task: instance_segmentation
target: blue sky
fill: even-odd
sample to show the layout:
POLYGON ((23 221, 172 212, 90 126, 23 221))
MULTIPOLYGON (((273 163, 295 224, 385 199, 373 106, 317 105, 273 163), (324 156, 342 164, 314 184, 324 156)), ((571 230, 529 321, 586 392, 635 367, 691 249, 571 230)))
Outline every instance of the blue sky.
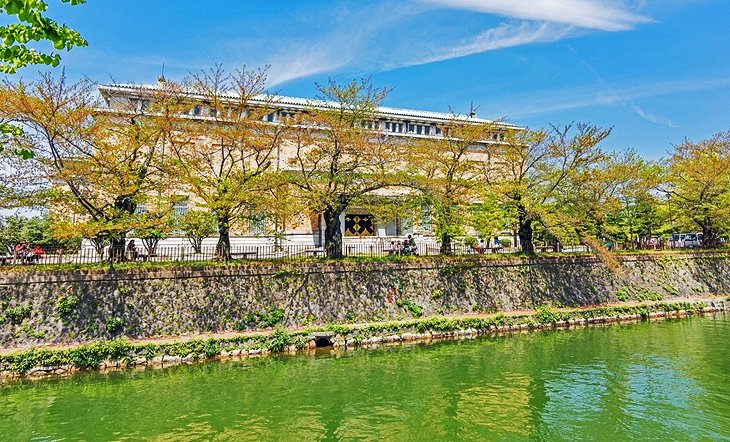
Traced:
MULTIPOLYGON (((467 112, 473 101, 481 118, 505 118, 512 123, 534 127, 582 121, 615 128, 606 145, 610 149, 634 148, 648 158, 658 158, 686 137, 697 141, 730 128, 728 114, 730 98, 730 31, 730 0, 370 0, 358 2, 324 1, 128 1, 88 0, 88 4, 72 7, 53 0, 49 15, 81 32, 90 45, 61 55, 69 77, 87 76, 95 81, 151 83, 159 76, 163 62, 167 78, 176 79, 219 62, 227 68, 269 66, 269 88, 283 95, 310 97, 317 95, 314 84, 332 78, 342 82, 358 77, 371 77, 376 85, 393 88, 384 105, 427 110, 467 112)), ((31 77, 37 68, 26 68, 21 75, 31 77)))

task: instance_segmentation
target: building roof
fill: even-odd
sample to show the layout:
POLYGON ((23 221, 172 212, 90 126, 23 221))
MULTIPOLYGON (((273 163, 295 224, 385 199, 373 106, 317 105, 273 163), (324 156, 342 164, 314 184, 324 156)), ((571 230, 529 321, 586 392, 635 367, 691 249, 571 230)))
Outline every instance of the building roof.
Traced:
MULTIPOLYGON (((397 108, 384 106, 377 106, 376 113, 379 117, 399 120, 418 121, 433 123, 443 123, 456 120, 478 124, 498 123, 501 127, 518 129, 522 127, 511 124, 460 114, 397 108)), ((327 108, 336 105, 336 103, 315 99, 273 95, 257 95, 249 102, 266 106, 276 105, 286 109, 301 110, 308 108, 327 108)), ((147 91, 161 90, 159 85, 143 84, 111 84, 107 85, 99 85, 99 90, 107 103, 109 96, 117 94, 136 94, 142 96, 147 91)), ((205 100, 203 95, 192 93, 190 98, 205 100)), ((234 100, 239 97, 235 94, 227 94, 222 97, 234 100)))

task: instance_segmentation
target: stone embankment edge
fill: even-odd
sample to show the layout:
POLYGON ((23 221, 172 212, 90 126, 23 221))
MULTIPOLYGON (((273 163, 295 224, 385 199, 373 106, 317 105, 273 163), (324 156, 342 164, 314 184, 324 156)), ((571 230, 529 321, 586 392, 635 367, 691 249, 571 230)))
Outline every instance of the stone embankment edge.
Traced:
POLYGON ((465 339, 483 336, 521 333, 543 329, 560 329, 602 324, 683 317, 695 314, 708 314, 730 311, 730 296, 698 299, 683 299, 672 302, 628 303, 595 306, 578 309, 552 309, 547 306, 531 311, 453 317, 435 316, 411 320, 381 323, 334 325, 316 329, 296 330, 279 329, 259 332, 222 335, 211 335, 207 338, 175 338, 151 341, 147 340, 130 341, 125 338, 63 348, 38 348, 0 355, 0 381, 22 378, 58 377, 85 370, 118 370, 128 368, 160 368, 213 360, 226 360, 265 356, 278 353, 287 354, 314 352, 317 339, 327 339, 334 349, 358 347, 376 347, 380 345, 448 339, 465 339))
MULTIPOLYGON (((21 267, 15 271, 0 272, 0 285, 16 286, 37 283, 48 283, 106 281, 134 281, 138 280, 212 278, 244 276, 275 276, 283 270, 296 270, 303 273, 327 274, 350 273, 354 271, 419 270, 437 270, 446 265, 466 265, 475 268, 514 267, 525 267, 566 264, 593 264, 602 262, 597 256, 581 253, 564 253, 538 256, 521 255, 513 256, 500 254, 495 257, 487 255, 444 256, 431 259, 406 259, 390 261, 368 262, 347 261, 339 262, 311 262, 303 261, 281 262, 235 262, 225 266, 207 266, 198 264, 187 266, 112 269, 106 268, 59 270, 52 269, 38 269, 21 267)), ((615 255, 621 263, 637 262, 650 262, 668 258, 679 260, 725 258, 730 257, 730 252, 713 250, 702 252, 664 252, 615 255)))

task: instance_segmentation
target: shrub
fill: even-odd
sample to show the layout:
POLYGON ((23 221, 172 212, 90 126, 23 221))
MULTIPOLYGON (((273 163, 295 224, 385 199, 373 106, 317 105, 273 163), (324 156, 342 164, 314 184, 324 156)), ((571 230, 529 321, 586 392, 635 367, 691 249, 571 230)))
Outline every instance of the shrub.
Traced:
POLYGON ((132 343, 128 340, 123 338, 119 338, 108 342, 105 349, 106 357, 111 360, 118 360, 125 359, 129 358, 130 353, 133 348, 132 343))
POLYGON ((5 311, 5 316, 12 324, 17 325, 21 324, 26 318, 30 316, 31 311, 31 307, 26 305, 20 305, 20 306, 8 308, 5 311))
POLYGON ((76 309, 79 303, 79 298, 75 295, 68 295, 59 297, 56 302, 56 309, 64 323, 76 317, 77 313, 76 309))
POLYGON ((205 343, 203 347, 203 354, 210 358, 220 354, 220 346, 218 342, 213 338, 209 338, 205 343))
POLYGON ((550 308, 549 306, 539 306, 536 308, 536 312, 534 316, 538 323, 543 324, 548 324, 556 322, 557 318, 555 314, 550 308))
POLYGON ((105 354, 103 343, 94 343, 96 344, 85 345, 69 350, 69 360, 75 367, 84 368, 97 368, 104 358, 105 354))
POLYGON ((234 328, 239 331, 243 331, 250 327, 267 328, 271 328, 279 325, 282 323, 284 316, 284 310, 278 307, 274 307, 265 312, 249 312, 239 321, 234 324, 234 328))
POLYGON ((124 324, 123 319, 113 316, 108 318, 107 317, 106 326, 107 331, 111 334, 115 334, 120 331, 124 324))
POLYGON ((624 302, 628 300, 629 299, 629 295, 628 291, 625 287, 621 287, 621 288, 617 290, 616 295, 617 300, 624 302))
POLYGON ((269 328, 278 325, 282 322, 284 315, 284 310, 278 307, 270 308, 267 312, 260 314, 258 320, 258 324, 260 327, 269 328))
POLYGON ((289 345, 290 341, 290 336, 284 329, 278 329, 268 337, 266 341, 266 346, 272 353, 281 352, 289 345))
POLYGON ((396 304, 400 307, 404 307, 408 309, 411 314, 414 318, 420 318, 423 313, 423 308, 419 305, 407 299, 397 299, 396 304))

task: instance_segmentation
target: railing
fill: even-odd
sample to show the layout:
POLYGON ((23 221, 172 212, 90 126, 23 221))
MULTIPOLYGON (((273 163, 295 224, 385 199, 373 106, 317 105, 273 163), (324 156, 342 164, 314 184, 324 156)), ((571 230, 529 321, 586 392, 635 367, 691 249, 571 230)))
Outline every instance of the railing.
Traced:
MULTIPOLYGON (((187 262, 220 260, 215 246, 203 246, 198 252, 189 246, 179 246, 169 247, 159 246, 151 252, 140 246, 134 250, 128 250, 115 254, 114 261, 139 262, 187 262)), ((230 247, 230 260, 252 260, 285 261, 327 257, 324 248, 310 245, 238 245, 230 247)), ((343 255, 349 257, 368 257, 441 255, 440 246, 435 243, 419 243, 413 248, 385 243, 345 243, 343 247, 343 255)), ((56 252, 22 258, 7 255, 1 260, 0 264, 80 264, 110 262, 109 250, 99 253, 91 248, 84 248, 74 253, 56 252)), ((518 248, 499 248, 475 247, 458 242, 451 245, 451 255, 472 255, 519 252, 518 248)), ((586 251, 584 246, 562 248, 564 252, 586 251)), ((553 252, 552 248, 538 248, 536 252, 553 252)))

